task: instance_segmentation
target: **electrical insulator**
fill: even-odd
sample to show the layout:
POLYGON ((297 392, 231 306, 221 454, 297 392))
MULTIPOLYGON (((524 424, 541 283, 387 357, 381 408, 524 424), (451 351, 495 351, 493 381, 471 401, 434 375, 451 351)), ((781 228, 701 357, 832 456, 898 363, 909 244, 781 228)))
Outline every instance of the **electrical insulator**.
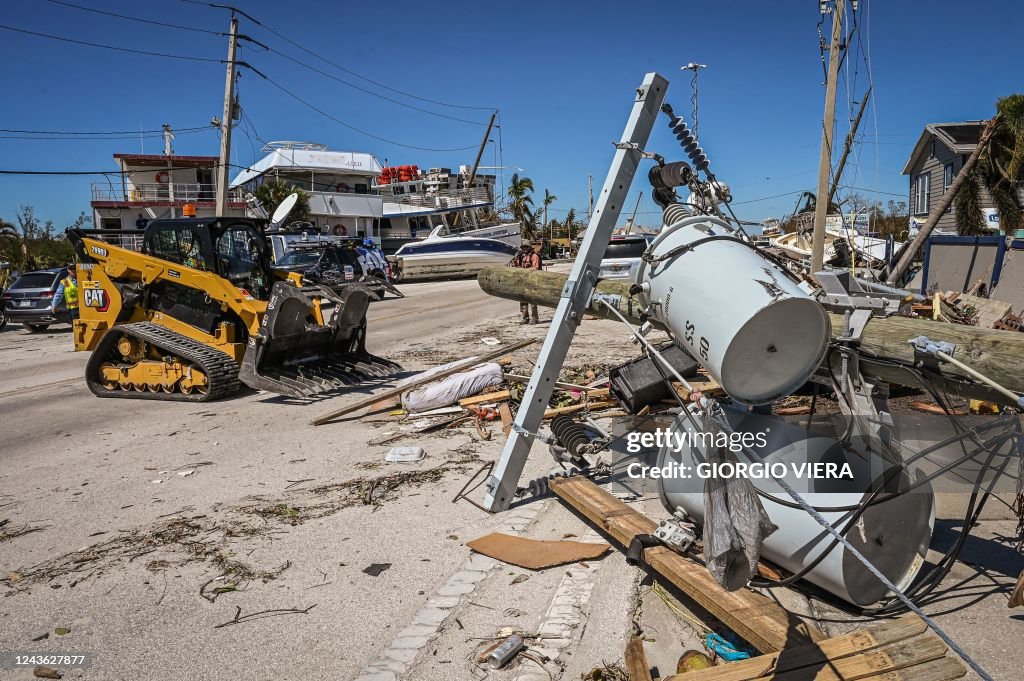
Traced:
POLYGON ((695 136, 686 123, 681 117, 673 116, 669 124, 671 129, 695 168, 706 171, 709 165, 708 159, 698 144, 695 136))

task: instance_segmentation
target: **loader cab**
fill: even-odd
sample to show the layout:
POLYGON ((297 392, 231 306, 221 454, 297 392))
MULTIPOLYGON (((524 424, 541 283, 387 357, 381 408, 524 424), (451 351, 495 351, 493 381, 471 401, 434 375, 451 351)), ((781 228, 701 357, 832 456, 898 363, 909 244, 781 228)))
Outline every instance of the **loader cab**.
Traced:
POLYGON ((184 218, 152 221, 147 227, 144 237, 143 253, 196 270, 212 272, 229 281, 236 287, 244 290, 258 300, 267 300, 273 281, 271 273, 269 250, 262 221, 240 218, 184 218))

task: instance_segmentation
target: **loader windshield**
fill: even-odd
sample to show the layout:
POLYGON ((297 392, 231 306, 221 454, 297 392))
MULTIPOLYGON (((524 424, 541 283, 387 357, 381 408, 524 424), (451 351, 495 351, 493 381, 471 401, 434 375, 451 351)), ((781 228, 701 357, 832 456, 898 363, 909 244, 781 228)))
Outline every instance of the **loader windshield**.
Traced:
POLYGON ((246 290, 257 299, 266 300, 269 294, 270 282, 267 269, 264 265, 266 261, 265 242, 261 233, 249 224, 239 223, 227 227, 217 239, 215 247, 220 274, 238 288, 246 290))

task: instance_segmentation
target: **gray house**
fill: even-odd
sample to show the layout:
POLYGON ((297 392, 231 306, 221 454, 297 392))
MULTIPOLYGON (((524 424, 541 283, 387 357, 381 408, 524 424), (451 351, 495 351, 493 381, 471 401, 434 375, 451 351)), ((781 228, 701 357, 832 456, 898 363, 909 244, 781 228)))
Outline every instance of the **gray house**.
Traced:
MULTIPOLYGON (((909 213, 911 218, 923 223, 932 207, 943 194, 976 146, 985 121, 965 121, 949 123, 935 123, 926 125, 901 174, 910 176, 909 201, 909 213)), ((998 229, 998 216, 986 191, 982 188, 981 200, 990 228, 998 229)), ((956 233, 954 209, 952 205, 941 218, 936 227, 937 232, 956 233)))

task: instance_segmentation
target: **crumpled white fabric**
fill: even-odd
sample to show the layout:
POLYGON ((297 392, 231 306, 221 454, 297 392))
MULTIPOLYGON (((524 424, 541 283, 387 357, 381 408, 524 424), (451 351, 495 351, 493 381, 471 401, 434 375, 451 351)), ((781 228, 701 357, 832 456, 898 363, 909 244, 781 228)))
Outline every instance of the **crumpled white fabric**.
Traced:
MULTIPOLYGON (((402 407, 410 412, 420 412, 447 406, 457 403, 461 399, 478 394, 486 388, 502 384, 504 377, 501 365, 493 362, 478 365, 438 381, 403 393, 401 397, 402 407)), ((415 377, 416 379, 442 371, 457 363, 454 363, 434 368, 415 377)))

